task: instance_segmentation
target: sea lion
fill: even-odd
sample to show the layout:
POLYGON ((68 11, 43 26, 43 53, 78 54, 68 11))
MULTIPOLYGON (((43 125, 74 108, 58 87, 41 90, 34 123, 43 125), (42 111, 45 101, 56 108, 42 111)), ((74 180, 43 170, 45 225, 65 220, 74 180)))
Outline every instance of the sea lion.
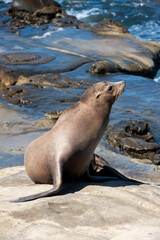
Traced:
MULTIPOLYGON (((100 82, 95 84, 86 90, 79 102, 65 110, 61 115, 52 129, 32 142, 27 148, 25 153, 24 162, 27 173, 34 183, 53 184, 53 188, 49 191, 17 199, 16 202, 33 200, 38 198, 50 196, 57 194, 61 189, 62 183, 65 178, 74 180, 84 176, 93 181, 99 181, 111 179, 117 179, 116 175, 112 177, 91 176, 89 172, 89 168, 95 149, 103 135, 109 121, 109 117, 112 105, 119 97, 123 92, 125 88, 125 81, 121 81, 116 83, 108 82, 100 82)), ((96 160, 103 165, 103 161, 96 160)))

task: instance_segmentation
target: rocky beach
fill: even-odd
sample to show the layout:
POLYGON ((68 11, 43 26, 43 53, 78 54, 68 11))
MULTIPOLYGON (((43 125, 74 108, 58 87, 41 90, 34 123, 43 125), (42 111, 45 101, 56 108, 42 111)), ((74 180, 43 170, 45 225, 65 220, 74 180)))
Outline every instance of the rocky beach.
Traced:
MULTIPOLYGON (((159 2, 154 0, 152 6, 142 1, 136 1, 135 5, 128 1, 128 17, 141 13, 145 16, 153 11, 152 7, 157 10, 154 14, 155 21, 151 19, 147 21, 148 25, 139 16, 139 22, 130 23, 128 18, 119 20, 120 13, 111 18, 112 11, 116 14, 117 8, 116 2, 107 6, 110 11, 105 10, 100 4, 109 4, 105 1, 96 1, 95 6, 90 7, 94 1, 85 4, 81 1, 46 1, 42 7, 40 1, 30 1, 29 5, 22 1, 15 0, 11 3, 7 1, 0 1, 0 226, 0 240, 23 239, 98 239, 140 239, 159 240, 160 210, 160 85, 159 79, 160 57, 160 41, 158 31, 152 34, 142 36, 142 25, 149 27, 152 21, 154 30, 159 23, 158 16, 159 2), (24 203, 12 203, 11 200, 50 189, 51 185, 34 184, 26 174, 23 162, 25 149, 30 142, 53 127, 59 116, 64 110, 77 102, 87 88, 100 81, 108 81, 113 82, 126 81, 126 90, 112 108, 109 125, 100 143, 96 149, 96 153, 104 158, 116 169, 126 176, 141 181, 142 185, 118 180, 101 183, 77 182, 64 184, 62 192, 56 196, 24 203), (103 12, 94 12, 102 7, 103 12), (137 38, 138 26, 141 32, 137 38), (91 14, 84 17, 87 10, 91 14), (103 20, 95 18, 103 15, 103 20), (17 7, 16 2, 22 2, 17 7), (131 11, 132 7, 135 12, 131 11)), ((126 9, 127 5, 119 1, 119 9, 126 9)))

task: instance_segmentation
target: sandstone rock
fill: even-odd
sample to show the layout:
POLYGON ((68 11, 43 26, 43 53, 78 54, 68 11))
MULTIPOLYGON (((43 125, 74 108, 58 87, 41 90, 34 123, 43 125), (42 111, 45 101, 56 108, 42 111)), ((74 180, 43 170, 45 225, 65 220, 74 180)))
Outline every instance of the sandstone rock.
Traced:
POLYGON ((23 76, 19 76, 17 80, 16 85, 22 85, 23 84, 32 82, 32 80, 28 78, 23 76))
POLYGON ((6 54, 0 54, 0 63, 7 65, 28 65, 32 64, 33 65, 38 64, 42 64, 47 63, 55 59, 55 55, 54 54, 46 56, 45 56, 41 53, 38 54, 33 52, 27 52, 23 51, 25 52, 17 52, 6 54))
POLYGON ((5 70, 1 69, 3 70, 0 70, 0 89, 4 88, 8 88, 7 87, 15 84, 17 80, 17 78, 16 74, 15 74, 8 70, 9 71, 5 70))
POLYGON ((131 185, 125 185, 123 181, 108 182, 97 184, 81 183, 77 182, 65 185, 61 195, 55 196, 24 203, 12 203, 10 201, 18 197, 43 191, 50 189, 51 185, 37 184, 33 184, 26 175, 23 167, 14 167, 0 170, 0 210, 1 214, 0 223, 1 227, 0 232, 1 239, 9 240, 11 239, 22 240, 46 239, 55 240, 66 239, 75 240, 85 239, 83 240, 104 239, 112 239, 117 240, 126 239, 130 240, 137 239, 143 239, 156 240, 159 233, 160 220, 159 219, 160 207, 158 203, 160 196, 160 187, 153 184, 131 185))
POLYGON ((59 26, 69 26, 79 28, 80 24, 82 28, 82 22, 78 21, 75 17, 69 15, 61 9, 61 8, 60 4, 55 1, 51 0, 44 1, 44 0, 40 1, 40 0, 29 1, 23 0, 24 1, 14 0, 9 10, 8 11, 12 18, 9 22, 10 22, 11 29, 15 31, 16 30, 20 28, 24 28, 27 25, 40 25, 47 24, 51 22, 59 26))
POLYGON ((150 127, 148 123, 141 121, 129 120, 131 121, 122 121, 112 125, 108 130, 107 133, 107 141, 116 148, 117 148, 125 153, 129 154, 130 156, 135 157, 141 159, 150 159, 155 164, 160 164, 160 146, 155 141, 151 132, 150 131, 150 127))
MULTIPOLYGON (((79 28, 81 27, 83 23, 82 22, 77 20, 76 17, 70 16, 66 14, 65 16, 59 15, 61 14, 56 14, 56 18, 52 19, 52 23, 55 25, 59 26, 60 27, 70 27, 79 28)), ((83 25, 82 29, 83 28, 86 28, 84 27, 89 25, 87 25, 83 25)))
POLYGON ((90 67, 89 72, 93 74, 100 74, 111 73, 115 73, 120 71, 120 67, 116 64, 110 61, 99 61, 95 63, 90 67))
MULTIPOLYGON (((143 135, 143 139, 145 137, 144 135, 148 134, 150 130, 150 125, 148 123, 141 121, 130 121, 128 125, 127 124, 125 128, 126 132, 136 135, 143 135)), ((152 137, 153 139, 153 136, 152 137)))
POLYGON ((30 108, 41 111, 42 112, 48 112, 58 108, 58 109, 62 109, 62 103, 69 106, 75 102, 76 102, 80 99, 77 95, 75 96, 69 92, 62 89, 60 88, 64 86, 59 86, 55 84, 51 84, 49 85, 44 83, 38 82, 34 82, 29 78, 20 77, 16 85, 8 87, 7 89, 2 89, 1 94, 1 99, 10 103, 24 107, 30 108), (56 95, 56 99, 52 97, 56 95), (54 87, 51 86, 53 85, 54 87))
POLYGON ((137 62, 137 59, 133 60, 130 62, 130 56, 128 59, 129 62, 126 66, 125 61, 127 61, 127 55, 125 60, 124 58, 124 63, 120 64, 116 61, 115 62, 113 61, 108 60, 106 61, 99 61, 95 63, 90 67, 89 72, 93 74, 102 74, 119 73, 117 72, 121 73, 137 75, 152 78, 154 78, 155 75, 157 70, 159 69, 159 66, 156 71, 156 67, 155 69, 150 66, 144 64, 140 61, 139 63, 139 59, 137 62), (143 68, 143 72, 142 70, 143 68))
POLYGON ((90 28, 90 30, 97 34, 104 36, 104 37, 109 40, 105 42, 108 47, 109 51, 109 55, 107 59, 98 61, 91 66, 89 70, 90 73, 94 74, 117 73, 117 72, 136 75, 143 76, 151 78, 155 77, 156 73, 160 67, 160 45, 152 42, 148 42, 141 41, 141 43, 136 40, 133 35, 130 34, 126 27, 122 24, 114 21, 110 19, 103 19, 103 21, 97 24, 90 28), (147 54, 142 60, 142 54, 138 54, 139 50, 134 53, 134 51, 125 52, 127 50, 122 49, 119 43, 115 45, 115 49, 110 47, 111 41, 116 40, 117 37, 121 41, 126 40, 131 43, 130 44, 135 46, 136 42, 141 45, 144 50, 147 54), (147 60, 146 56, 149 56, 151 52, 153 55, 153 49, 157 46, 158 51, 155 56, 153 61, 157 60, 155 66, 151 65, 151 62, 147 60), (117 59, 113 58, 113 53, 116 49, 116 58, 117 59), (119 52, 122 55, 119 59, 119 52))
POLYGON ((48 113, 45 114, 45 117, 53 120, 57 120, 60 116, 62 113, 63 112, 59 110, 57 111, 52 111, 48 113))
POLYGON ((47 7, 45 7, 41 9, 38 9, 38 10, 34 12, 33 16, 34 16, 38 17, 45 16, 49 19, 55 18, 57 13, 61 13, 61 11, 59 7, 51 6, 47 7))
POLYGON ((17 105, 21 105, 22 106, 27 100, 26 98, 25 101, 23 96, 25 92, 26 92, 25 87, 21 86, 15 86, 13 87, 8 88, 10 87, 7 88, 9 89, 2 89, 2 97, 3 95, 2 99, 9 102, 10 103, 17 105))
POLYGON ((32 13, 36 11, 45 7, 51 6, 60 7, 60 4, 53 0, 13 0, 12 4, 11 5, 10 11, 12 12, 17 11, 24 11, 32 13))
POLYGON ((104 18, 101 22, 96 24, 91 28, 93 32, 103 35, 110 34, 116 34, 114 35, 119 34, 117 35, 122 34, 128 34, 129 32, 127 28, 121 23, 116 22, 110 19, 104 18))

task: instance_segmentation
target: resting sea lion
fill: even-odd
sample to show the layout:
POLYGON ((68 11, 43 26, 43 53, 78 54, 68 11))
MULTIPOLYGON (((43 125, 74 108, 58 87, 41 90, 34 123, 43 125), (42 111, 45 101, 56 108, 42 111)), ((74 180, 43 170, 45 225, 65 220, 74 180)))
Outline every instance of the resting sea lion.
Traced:
POLYGON ((53 184, 53 188, 49 191, 21 198, 16 201, 28 201, 43 197, 51 196, 56 194, 61 190, 62 182, 65 178, 73 180, 84 176, 93 181, 99 181, 118 178, 116 177, 111 177, 91 176, 89 173, 89 168, 93 155, 95 149, 103 135, 109 121, 109 117, 112 105, 124 91, 125 87, 125 81, 115 83, 109 82, 101 82, 97 83, 86 90, 79 102, 65 110, 59 118, 53 128, 49 131, 32 142, 27 148, 25 153, 24 162, 28 176, 36 183, 53 184))

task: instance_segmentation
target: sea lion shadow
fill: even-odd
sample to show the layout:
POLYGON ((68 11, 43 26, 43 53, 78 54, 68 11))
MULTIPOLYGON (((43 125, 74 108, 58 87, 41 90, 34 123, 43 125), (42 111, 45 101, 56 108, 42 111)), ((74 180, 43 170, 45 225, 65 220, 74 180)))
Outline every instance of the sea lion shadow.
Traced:
MULTIPOLYGON (((114 180, 110 181, 100 182, 95 182, 77 181, 65 183, 64 182, 63 187, 61 191, 58 195, 61 195, 72 194, 81 190, 88 186, 94 186, 109 187, 113 188, 118 187, 124 187, 133 185, 137 186, 145 183, 136 181, 134 182, 130 181, 118 180, 114 180)), ((87 188, 86 191, 88 191, 87 188)), ((89 191, 90 193, 90 190, 89 191)))

